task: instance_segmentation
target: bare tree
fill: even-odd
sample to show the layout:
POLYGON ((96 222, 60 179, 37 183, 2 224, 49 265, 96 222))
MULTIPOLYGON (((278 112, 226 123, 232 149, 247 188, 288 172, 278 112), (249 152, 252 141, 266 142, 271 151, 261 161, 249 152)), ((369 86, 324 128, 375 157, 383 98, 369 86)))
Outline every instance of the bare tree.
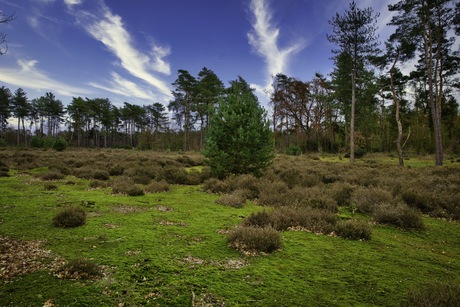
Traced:
MULTIPOLYGON (((8 50, 7 39, 7 34, 2 32, 0 32, 0 51, 0 55, 6 54, 7 50, 8 50), (4 48, 1 47, 2 46, 4 46, 4 48)), ((15 19, 15 14, 6 15, 3 11, 0 10, 0 24, 5 24, 10 22, 15 19)))

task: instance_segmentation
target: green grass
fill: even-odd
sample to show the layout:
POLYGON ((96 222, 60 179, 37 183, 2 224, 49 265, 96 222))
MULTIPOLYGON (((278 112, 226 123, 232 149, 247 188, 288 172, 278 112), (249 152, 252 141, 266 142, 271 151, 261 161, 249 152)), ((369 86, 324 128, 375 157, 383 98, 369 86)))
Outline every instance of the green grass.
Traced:
MULTIPOLYGON (((374 225, 371 241, 352 241, 336 237, 303 232, 282 232, 283 248, 273 254, 254 257, 243 256, 228 246, 224 231, 235 226, 251 213, 264 209, 249 201, 242 209, 215 204, 218 195, 202 193, 200 186, 172 186, 172 191, 135 197, 112 195, 111 188, 88 190, 89 181, 69 176, 62 180, 51 182, 58 186, 57 190, 47 191, 44 187, 46 183, 26 174, 20 174, 13 170, 12 177, 0 178, 0 235, 23 240, 44 240, 44 248, 65 259, 86 258, 104 267, 105 276, 97 280, 65 280, 57 278, 48 271, 40 271, 0 281, 0 306, 41 306, 50 299, 57 306, 80 305, 136 306, 140 305, 183 306, 191 305, 193 295, 196 303, 204 301, 217 305, 223 302, 230 306, 402 306, 410 290, 438 283, 460 284, 460 223, 425 217, 426 230, 413 232, 404 231, 388 226, 374 225), (80 206, 88 212, 87 224, 78 228, 64 229, 52 227, 52 217, 66 206, 80 206), (65 184, 71 180, 75 185, 65 184)), ((340 217, 351 216, 346 208, 340 208, 340 217)), ((32 169, 29 174, 45 172, 46 168, 32 169)))

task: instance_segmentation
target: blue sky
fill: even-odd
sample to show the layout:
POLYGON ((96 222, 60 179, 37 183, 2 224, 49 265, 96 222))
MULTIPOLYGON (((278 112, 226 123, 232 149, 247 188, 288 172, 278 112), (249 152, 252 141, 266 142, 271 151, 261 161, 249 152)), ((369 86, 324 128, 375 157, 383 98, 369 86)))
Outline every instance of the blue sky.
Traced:
MULTIPOLYGON (((279 72, 305 80, 310 80, 317 71, 327 75, 332 71, 331 50, 334 46, 327 41, 326 34, 332 32, 328 22, 337 12, 341 13, 348 8, 349 1, 337 0, 129 0, 0 0, 0 10, 6 14, 15 13, 17 19, 6 25, 0 25, 0 32, 8 34, 8 53, 0 57, 0 86, 4 85, 13 91, 20 87, 26 91, 29 99, 38 98, 51 90, 65 105, 72 101, 72 97, 109 98, 116 106, 126 102, 143 105, 159 102, 167 104, 171 98, 172 82, 176 81, 178 69, 184 69, 196 76, 203 66, 213 70, 226 85, 240 75, 258 90, 260 101, 265 104, 266 99, 261 92, 270 85, 271 77, 279 72)), ((381 12, 379 34, 382 39, 386 38, 390 30, 385 25, 391 17, 386 6, 397 1, 387 0, 356 0, 359 7, 373 7, 375 12, 381 12)))

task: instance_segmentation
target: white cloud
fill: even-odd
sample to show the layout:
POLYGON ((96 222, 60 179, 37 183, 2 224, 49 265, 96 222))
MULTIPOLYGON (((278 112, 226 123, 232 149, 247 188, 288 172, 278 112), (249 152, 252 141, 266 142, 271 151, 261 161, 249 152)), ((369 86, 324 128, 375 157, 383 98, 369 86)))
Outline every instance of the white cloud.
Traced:
POLYGON ((151 100, 155 98, 155 95, 150 91, 143 89, 133 82, 123 78, 118 74, 114 72, 111 73, 112 79, 109 83, 109 86, 105 86, 94 82, 89 83, 91 86, 110 92, 127 97, 138 97, 136 98, 151 100))
POLYGON ((270 87, 271 81, 273 76, 279 73, 287 73, 289 61, 293 55, 305 48, 306 42, 300 39, 297 42, 283 48, 278 47, 278 41, 280 33, 280 29, 275 26, 272 21, 272 14, 265 0, 251 0, 250 9, 254 19, 252 25, 253 29, 248 34, 249 44, 252 46, 253 50, 265 60, 267 73, 267 83, 266 88, 270 87))
MULTIPOLYGON (((166 82, 157 77, 154 72, 170 75, 170 65, 163 59, 170 54, 170 49, 166 47, 156 46, 152 47, 150 54, 146 54, 135 48, 131 35, 125 28, 121 16, 113 14, 101 1, 102 5, 100 13, 95 12, 71 11, 77 18, 78 21, 93 38, 103 43, 111 53, 117 57, 119 61, 118 64, 133 76, 142 80, 159 90, 162 94, 170 97, 171 92, 166 82)), ((66 0, 68 2, 73 0, 66 0)))
POLYGON ((21 87, 39 90, 42 91, 52 91, 67 96, 77 96, 91 93, 87 90, 82 88, 78 88, 53 79, 38 69, 37 68, 38 60, 28 60, 18 59, 17 63, 19 67, 13 68, 8 68, 0 67, 0 81, 21 87))
POLYGON ((76 5, 78 5, 82 3, 82 0, 64 0, 64 3, 69 7, 76 5))

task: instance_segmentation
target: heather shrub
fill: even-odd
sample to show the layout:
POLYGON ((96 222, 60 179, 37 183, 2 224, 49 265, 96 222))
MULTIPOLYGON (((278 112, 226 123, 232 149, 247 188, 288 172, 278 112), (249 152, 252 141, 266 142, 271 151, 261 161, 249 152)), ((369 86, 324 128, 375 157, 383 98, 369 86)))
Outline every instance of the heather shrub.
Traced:
POLYGON ((284 170, 283 170, 279 173, 279 177, 280 177, 282 181, 284 181, 289 189, 291 189, 301 181, 300 178, 301 180, 302 175, 299 169, 295 168, 289 168, 284 170))
POLYGON ((112 193, 115 194, 124 194, 130 196, 140 196, 144 195, 144 191, 137 185, 135 184, 133 180, 128 177, 123 176, 119 176, 121 177, 116 178, 113 183, 112 186, 112 193))
POLYGON ((424 224, 421 215, 419 211, 415 209, 410 207, 403 203, 398 203, 394 205, 386 203, 387 204, 381 204, 377 206, 372 214, 375 220, 379 223, 393 225, 405 229, 424 229, 424 224))
POLYGON ((211 178, 209 179, 204 181, 203 186, 203 191, 210 193, 217 194, 222 194, 229 193, 232 191, 232 187, 224 180, 220 180, 216 178, 211 178))
POLYGON ((89 188, 96 189, 101 188, 105 188, 109 187, 109 183, 108 181, 100 180, 93 180, 89 182, 89 188))
POLYGON ((282 247, 282 241, 280 233, 271 227, 238 226, 229 232, 228 237, 228 241, 230 246, 238 250, 243 253, 259 253, 261 252, 266 253, 270 253, 276 251, 282 247))
POLYGON ((355 188, 355 186, 345 182, 336 182, 336 183, 329 185, 328 184, 328 188, 325 192, 329 194, 336 201, 338 206, 349 206, 351 202, 350 203, 351 196, 355 188))
POLYGON ((244 174, 242 175, 236 176, 233 178, 233 182, 232 187, 233 185, 235 189, 240 190, 245 190, 246 196, 249 199, 254 199, 258 198, 260 191, 260 180, 253 175, 249 174, 244 174))
POLYGON ((365 221, 353 220, 346 220, 344 221, 339 221, 336 226, 335 233, 339 236, 347 239, 356 240, 370 240, 372 233, 372 229, 370 225, 365 221))
POLYGON ((333 212, 337 212, 338 210, 337 202, 329 195, 324 191, 325 187, 315 186, 316 187, 306 188, 296 187, 292 190, 290 194, 293 199, 296 199, 295 203, 303 207, 309 207, 319 209, 327 210, 333 212))
POLYGON ((272 206, 281 206, 290 205, 288 194, 289 194, 289 189, 286 183, 282 181, 278 181, 272 182, 265 180, 261 180, 260 185, 260 191, 258 201, 259 205, 272 206))
POLYGON ((145 192, 150 193, 155 193, 166 192, 170 190, 170 184, 164 180, 160 180, 162 181, 153 181, 145 187, 145 192))
POLYGON ((168 183, 173 184, 187 184, 189 183, 188 178, 188 174, 184 167, 176 166, 172 166, 166 165, 162 170, 161 178, 167 181, 168 183))
POLYGON ((232 207, 239 208, 243 207, 245 204, 247 199, 244 194, 244 191, 240 190, 237 190, 229 194, 225 194, 219 198, 215 201, 218 204, 224 205, 232 207))
POLYGON ((96 169, 92 172, 91 177, 92 179, 101 180, 109 180, 110 178, 110 176, 108 172, 104 170, 98 169, 96 169))
POLYGON ((108 171, 110 176, 121 176, 124 172, 125 168, 122 166, 118 164, 111 167, 110 167, 108 171))
POLYGON ((50 191, 57 190, 58 188, 58 186, 54 184, 48 183, 47 182, 44 186, 44 188, 46 191, 50 191))
POLYGON ((50 172, 43 173, 39 175, 39 178, 42 180, 47 181, 60 180, 64 178, 65 176, 62 174, 58 172, 54 171, 48 171, 50 172))
POLYGON ((71 228, 81 226, 86 223, 86 212, 82 208, 74 207, 70 207, 61 211, 54 216, 52 220, 54 226, 64 228, 71 228))
POLYGON ((407 301, 401 305, 412 307, 412 306, 423 307, 446 306, 460 306, 460 285, 456 284, 441 284, 437 285, 431 285, 426 287, 413 289, 409 293, 407 301))
POLYGON ((265 227, 269 226, 273 226, 273 218, 272 213, 270 213, 264 210, 265 211, 255 212, 257 213, 252 213, 242 221, 242 225, 244 226, 265 227))
POLYGON ((368 188, 362 187, 358 187, 353 192, 351 196, 351 201, 352 205, 356 207, 357 211, 363 213, 368 214, 373 213, 374 207, 382 203, 389 203, 393 202, 393 195, 389 192, 381 188, 374 187, 368 188))
POLYGON ((101 276, 102 274, 101 268, 96 264, 85 258, 79 258, 81 259, 76 259, 69 262, 62 267, 57 273, 60 278, 67 279, 76 279, 78 280, 95 279, 101 276))
POLYGON ((187 173, 187 177, 186 184, 191 185, 198 185, 201 183, 202 183, 203 178, 200 171, 195 169, 190 169, 187 173))
POLYGON ((425 213, 432 211, 436 206, 433 201, 431 193, 427 191, 418 190, 409 188, 402 191, 400 195, 404 202, 411 207, 416 208, 420 210, 425 213))
POLYGON ((329 211, 311 208, 281 207, 273 211, 272 215, 273 223, 273 227, 278 230, 287 230, 290 228, 300 227, 316 233, 329 233, 333 231, 338 217, 333 213, 329 211))

